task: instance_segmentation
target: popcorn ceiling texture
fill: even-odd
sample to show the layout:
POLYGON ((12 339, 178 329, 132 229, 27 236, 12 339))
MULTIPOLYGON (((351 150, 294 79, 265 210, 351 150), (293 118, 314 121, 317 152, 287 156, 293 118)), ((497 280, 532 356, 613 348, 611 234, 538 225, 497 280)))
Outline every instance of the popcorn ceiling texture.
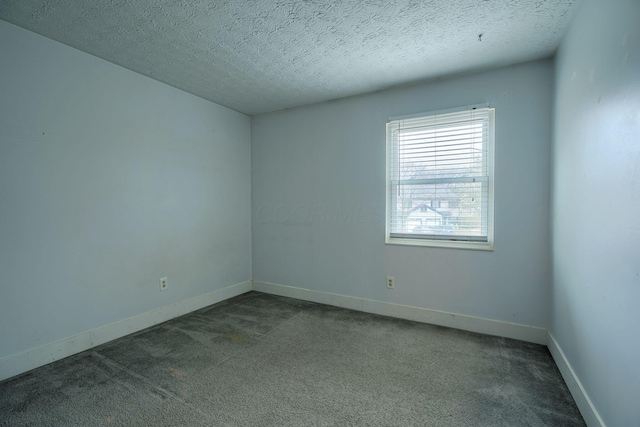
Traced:
POLYGON ((393 86, 446 75, 530 60, 551 55, 557 47, 578 0, 356 0, 352 1, 326 0, 304 1, 245 0, 239 1, 186 0, 1 0, 0 18, 9 22, 227 107, 251 115, 378 90, 393 86))

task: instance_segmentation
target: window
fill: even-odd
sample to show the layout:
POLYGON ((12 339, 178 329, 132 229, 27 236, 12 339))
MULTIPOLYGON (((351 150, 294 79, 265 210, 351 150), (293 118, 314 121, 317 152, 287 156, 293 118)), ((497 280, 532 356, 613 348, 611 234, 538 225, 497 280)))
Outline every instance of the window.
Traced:
POLYGON ((441 112, 391 118, 387 125, 387 243, 489 250, 493 250, 493 165, 494 109, 482 105, 441 112))

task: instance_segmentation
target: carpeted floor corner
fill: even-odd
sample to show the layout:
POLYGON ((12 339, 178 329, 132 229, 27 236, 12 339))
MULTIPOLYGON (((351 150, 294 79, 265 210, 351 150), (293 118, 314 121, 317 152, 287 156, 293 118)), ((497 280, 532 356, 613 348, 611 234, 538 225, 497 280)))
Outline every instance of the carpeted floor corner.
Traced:
POLYGON ((385 317, 255 292, 251 292, 172 320, 0 383, 0 426, 511 426, 585 426, 584 422, 546 347, 544 346, 385 317))

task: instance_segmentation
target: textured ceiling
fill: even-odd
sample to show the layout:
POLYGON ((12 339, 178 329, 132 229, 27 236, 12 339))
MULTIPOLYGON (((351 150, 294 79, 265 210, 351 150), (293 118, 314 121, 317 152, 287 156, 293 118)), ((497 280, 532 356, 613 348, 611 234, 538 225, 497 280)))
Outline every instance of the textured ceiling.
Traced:
POLYGON ((556 49, 578 0, 306 0, 12 0, 0 0, 0 18, 73 47, 217 103, 250 115, 362 93, 440 76, 519 62, 551 55, 556 49))

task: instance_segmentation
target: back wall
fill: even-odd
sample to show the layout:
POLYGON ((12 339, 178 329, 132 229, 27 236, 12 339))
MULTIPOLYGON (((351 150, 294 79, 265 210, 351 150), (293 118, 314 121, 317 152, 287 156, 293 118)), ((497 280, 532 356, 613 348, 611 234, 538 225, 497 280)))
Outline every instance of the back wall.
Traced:
POLYGON ((544 328, 548 327, 550 291, 549 233, 551 112, 554 71, 551 59, 539 61, 409 86, 252 117, 252 251, 254 280, 349 296, 418 307, 544 328), (496 109, 495 193, 495 252, 385 245, 385 125, 388 117, 437 110, 486 102, 496 109), (390 291, 385 285, 386 276, 395 276, 396 288, 390 291))

